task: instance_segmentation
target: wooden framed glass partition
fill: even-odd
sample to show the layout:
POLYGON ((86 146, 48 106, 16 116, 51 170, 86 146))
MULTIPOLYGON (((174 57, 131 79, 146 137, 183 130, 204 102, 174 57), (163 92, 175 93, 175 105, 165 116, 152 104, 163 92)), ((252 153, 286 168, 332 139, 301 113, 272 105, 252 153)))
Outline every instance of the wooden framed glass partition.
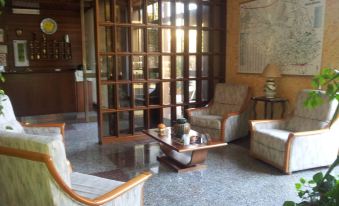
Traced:
POLYGON ((99 142, 103 143, 119 141, 127 141, 139 137, 143 129, 155 127, 158 123, 163 122, 169 126, 176 119, 184 116, 184 110, 190 107, 203 106, 212 98, 215 83, 224 81, 225 60, 225 36, 226 8, 225 1, 219 0, 112 0, 96 0, 96 10, 97 76, 99 131, 99 142))

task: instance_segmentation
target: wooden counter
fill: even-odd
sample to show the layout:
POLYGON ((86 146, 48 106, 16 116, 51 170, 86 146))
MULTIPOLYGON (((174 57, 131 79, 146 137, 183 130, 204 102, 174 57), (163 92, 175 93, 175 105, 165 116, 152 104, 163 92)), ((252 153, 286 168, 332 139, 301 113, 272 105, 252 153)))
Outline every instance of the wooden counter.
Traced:
POLYGON ((76 86, 74 74, 74 70, 50 71, 38 72, 18 72, 6 73, 4 74, 6 81, 0 85, 5 91, 6 94, 10 97, 16 116, 23 116, 38 115, 62 113, 73 112, 77 112, 76 86))

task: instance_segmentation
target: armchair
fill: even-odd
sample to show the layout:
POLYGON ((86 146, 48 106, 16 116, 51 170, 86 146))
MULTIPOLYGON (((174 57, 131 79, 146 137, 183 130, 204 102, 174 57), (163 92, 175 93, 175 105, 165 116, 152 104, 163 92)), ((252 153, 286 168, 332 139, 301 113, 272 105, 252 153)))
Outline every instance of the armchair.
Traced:
POLYGON ((308 94, 308 90, 303 90, 298 95, 295 109, 291 118, 283 120, 256 120, 250 121, 252 127, 251 132, 251 142, 250 151, 251 155, 282 170, 288 174, 294 171, 330 165, 337 157, 339 145, 338 130, 338 121, 336 121, 330 126, 330 121, 335 112, 338 102, 334 100, 330 102, 323 91, 321 95, 324 102, 321 106, 314 109, 309 109, 303 106, 308 94))
POLYGON ((70 171, 68 164, 61 133, 57 134, 55 132, 59 127, 49 130, 48 127, 43 127, 44 135, 36 134, 37 130, 30 126, 27 131, 16 121, 8 96, 1 97, 0 101, 5 99, 4 103, 5 115, 0 116, 0 174, 0 186, 2 190, 0 194, 0 200, 1 204, 15 206, 25 205, 29 206, 44 205, 62 206, 89 205, 112 205, 129 206, 142 205, 143 197, 143 184, 152 174, 145 172, 125 183, 70 171))
POLYGON ((225 83, 220 83, 216 85, 214 99, 206 107, 200 108, 192 108, 187 110, 188 116, 192 129, 202 133, 207 133, 214 137, 218 137, 226 142, 229 142, 244 136, 248 135, 248 120, 250 112, 250 103, 251 91, 248 86, 225 83))

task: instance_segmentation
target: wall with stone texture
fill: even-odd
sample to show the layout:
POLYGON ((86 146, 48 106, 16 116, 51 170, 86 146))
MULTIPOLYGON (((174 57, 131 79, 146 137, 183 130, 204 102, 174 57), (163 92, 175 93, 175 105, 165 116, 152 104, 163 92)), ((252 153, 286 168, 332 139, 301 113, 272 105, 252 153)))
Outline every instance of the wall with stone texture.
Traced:
MULTIPOLYGON (((252 87, 255 96, 263 95, 263 89, 266 79, 257 74, 243 74, 237 73, 239 64, 239 52, 240 10, 240 3, 247 2, 249 0, 227 0, 227 39, 226 58, 227 62, 226 65, 226 82, 246 84, 252 87)), ((326 3, 325 24, 323 48, 322 61, 322 68, 328 67, 335 68, 339 68, 339 0, 327 0, 326 3)), ((289 107, 289 111, 293 110, 296 94, 302 89, 311 88, 310 84, 312 77, 310 76, 299 76, 285 75, 277 81, 278 87, 278 95, 286 98, 290 101, 289 107)), ((262 111, 261 104, 257 110, 262 111)), ((279 109, 278 105, 276 109, 279 109)))

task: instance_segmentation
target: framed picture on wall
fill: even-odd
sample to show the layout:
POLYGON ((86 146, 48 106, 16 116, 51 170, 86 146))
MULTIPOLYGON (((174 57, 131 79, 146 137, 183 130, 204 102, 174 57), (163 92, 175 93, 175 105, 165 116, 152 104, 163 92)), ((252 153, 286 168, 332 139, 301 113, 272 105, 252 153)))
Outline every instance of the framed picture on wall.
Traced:
POLYGON ((29 66, 29 63, 27 51, 27 41, 25 40, 13 40, 14 55, 14 59, 15 67, 24 67, 29 66))

